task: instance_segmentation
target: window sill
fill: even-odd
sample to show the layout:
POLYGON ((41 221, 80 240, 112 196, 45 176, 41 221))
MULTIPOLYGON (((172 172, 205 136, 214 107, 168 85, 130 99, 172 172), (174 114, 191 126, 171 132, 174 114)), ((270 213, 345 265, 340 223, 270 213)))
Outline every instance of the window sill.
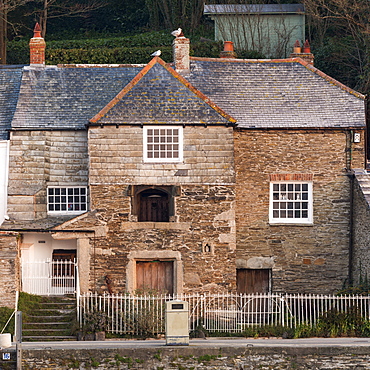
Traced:
POLYGON ((131 230, 150 229, 173 230, 190 230, 191 223, 187 222, 122 222, 121 225, 121 229, 126 230, 131 230))

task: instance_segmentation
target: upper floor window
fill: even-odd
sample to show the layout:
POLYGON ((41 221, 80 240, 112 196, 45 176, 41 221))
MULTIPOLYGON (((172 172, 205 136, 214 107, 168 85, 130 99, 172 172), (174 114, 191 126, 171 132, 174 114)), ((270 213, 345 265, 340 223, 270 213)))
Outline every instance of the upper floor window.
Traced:
POLYGON ((313 209, 312 186, 312 182, 270 182, 270 223, 306 223, 310 224, 313 220, 313 209))
POLYGON ((48 187, 47 191, 48 211, 50 213, 74 213, 78 214, 87 211, 87 187, 48 187))
POLYGON ((144 129, 144 139, 143 137, 144 145, 144 162, 182 162, 183 158, 183 131, 182 127, 176 126, 146 126, 144 129))

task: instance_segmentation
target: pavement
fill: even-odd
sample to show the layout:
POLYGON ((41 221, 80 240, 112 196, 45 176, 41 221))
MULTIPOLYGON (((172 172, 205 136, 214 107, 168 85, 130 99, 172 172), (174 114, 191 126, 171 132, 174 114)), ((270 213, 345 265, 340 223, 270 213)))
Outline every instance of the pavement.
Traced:
MULTIPOLYGON (((280 347, 294 347, 298 348, 321 347, 370 347, 370 338, 312 338, 290 339, 268 338, 263 339, 245 338, 209 338, 205 339, 190 339, 189 344, 190 347, 198 347, 202 348, 213 347, 280 347)), ((47 342, 22 342, 22 350, 80 349, 93 349, 116 348, 148 348, 175 347, 173 346, 166 346, 166 342, 164 339, 132 340, 113 340, 109 339, 104 341, 81 341, 47 342)), ((15 349, 15 344, 13 344, 11 348, 15 349)))

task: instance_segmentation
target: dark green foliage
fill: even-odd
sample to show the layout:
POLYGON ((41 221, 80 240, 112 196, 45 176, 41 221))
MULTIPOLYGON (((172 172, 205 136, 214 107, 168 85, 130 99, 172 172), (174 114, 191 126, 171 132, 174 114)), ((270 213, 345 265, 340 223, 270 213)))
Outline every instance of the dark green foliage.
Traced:
MULTIPOLYGON (((172 42, 173 38, 169 32, 152 32, 133 36, 92 39, 67 40, 63 41, 52 41, 47 43, 46 54, 46 64, 54 65, 59 64, 145 64, 149 62, 151 58, 151 54, 159 48, 162 52, 161 58, 167 62, 172 62, 173 58, 172 53, 172 42)), ((204 57, 218 58, 223 47, 222 43, 205 39, 191 44, 191 55, 195 56, 204 57)), ((28 41, 24 40, 20 41, 13 41, 8 44, 8 64, 29 64, 29 50, 28 41)), ((253 57, 250 53, 241 53, 243 58, 253 57)))
POLYGON ((316 325, 312 326, 305 324, 298 325, 294 330, 294 338, 323 337, 368 337, 370 334, 370 321, 366 320, 361 314, 360 310, 355 306, 349 308, 346 312, 340 311, 334 308, 329 310, 319 317, 316 325))
POLYGON ((335 309, 329 310, 320 317, 316 326, 316 332, 318 336, 325 337, 330 337, 353 336, 361 337, 364 333, 368 334, 369 325, 366 321, 361 315, 359 309, 355 306, 349 308, 347 312, 342 312, 335 309))
MULTIPOLYGON (((13 314, 14 310, 7 307, 0 307, 0 332, 3 330, 5 325, 11 316, 13 314)), ((6 333, 14 333, 14 315, 13 318, 12 318, 7 326, 4 331, 6 333)))
POLYGON ((335 36, 325 38, 323 43, 320 45, 313 43, 312 46, 312 51, 315 56, 315 66, 332 77, 344 84, 355 89, 363 90, 366 85, 366 81, 363 80, 366 78, 366 72, 362 63, 366 58, 365 53, 366 51, 365 44, 363 48, 359 49, 351 36, 339 37, 335 36), (354 58, 354 54, 359 57, 354 58))

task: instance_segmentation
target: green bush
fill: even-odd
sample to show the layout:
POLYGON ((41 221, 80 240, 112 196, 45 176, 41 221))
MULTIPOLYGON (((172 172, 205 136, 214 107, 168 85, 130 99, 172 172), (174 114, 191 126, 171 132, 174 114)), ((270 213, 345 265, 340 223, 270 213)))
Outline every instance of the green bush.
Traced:
POLYGON ((329 310, 320 317, 316 325, 316 332, 318 336, 325 337, 359 336, 362 336, 364 332, 368 331, 369 324, 361 315, 359 309, 355 306, 349 308, 347 312, 338 311, 336 308, 329 310))
POLYGON ((3 328, 13 313, 14 311, 13 309, 6 307, 0 307, 0 332, 4 329, 4 332, 9 333, 14 333, 14 315, 12 318, 7 326, 8 327, 3 328))
MULTIPOLYGON (((145 64, 149 62, 151 58, 151 54, 159 48, 162 52, 161 58, 167 62, 173 62, 172 49, 172 44, 173 38, 169 33, 157 32, 153 32, 124 37, 120 37, 92 39, 87 39, 56 41, 47 42, 46 55, 46 64, 52 65, 61 64, 145 64)), ((7 48, 8 52, 7 60, 9 64, 21 64, 25 65, 29 64, 29 40, 10 41, 7 48)), ((192 43, 190 52, 191 56, 218 58, 222 49, 222 42, 217 42, 204 39, 201 41, 196 41, 192 43)), ((253 58, 257 56, 253 52, 243 51, 238 51, 239 58, 253 58)))

